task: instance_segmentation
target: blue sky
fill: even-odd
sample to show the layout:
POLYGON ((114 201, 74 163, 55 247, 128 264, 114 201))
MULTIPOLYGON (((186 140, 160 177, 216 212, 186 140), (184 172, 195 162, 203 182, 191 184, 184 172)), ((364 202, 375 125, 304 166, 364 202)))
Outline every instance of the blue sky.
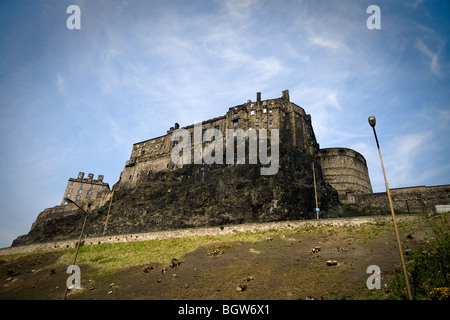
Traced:
POLYGON ((9 246, 14 238, 28 231, 40 211, 60 203, 68 180, 79 172, 102 174, 111 186, 117 181, 130 154, 133 143, 164 134, 176 121, 182 126, 224 114, 228 108, 256 98, 256 92, 262 92, 262 99, 281 97, 282 90, 289 89, 291 100, 311 114, 316 137, 321 147, 348 147, 358 151, 366 157, 374 192, 384 191, 384 182, 374 139, 366 118, 373 113, 377 118, 377 129, 390 187, 450 184, 449 124, 450 120, 450 19, 450 2, 426 0, 398 1, 364 0, 328 1, 321 0, 275 1, 124 1, 94 1, 35 1, 1 1, 0 6, 0 153, 1 169, 0 247, 9 246), (66 27, 67 7, 73 4, 81 8, 81 30, 70 30, 66 27), (379 5, 381 12, 381 30, 369 30, 366 25, 368 5, 379 5))

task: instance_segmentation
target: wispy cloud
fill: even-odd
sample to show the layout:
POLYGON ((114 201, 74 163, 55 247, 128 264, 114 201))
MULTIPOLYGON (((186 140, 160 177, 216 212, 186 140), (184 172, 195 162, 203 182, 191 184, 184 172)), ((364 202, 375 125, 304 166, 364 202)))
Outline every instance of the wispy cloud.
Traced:
POLYGON ((349 47, 342 42, 338 40, 335 38, 329 38, 318 36, 314 34, 309 37, 309 40, 313 45, 317 45, 335 51, 342 51, 347 53, 351 53, 349 47))
POLYGON ((428 47, 421 39, 417 39, 415 46, 418 50, 430 60, 428 62, 430 66, 430 71, 435 75, 440 78, 441 76, 441 67, 439 63, 439 58, 438 54, 431 51, 428 47))

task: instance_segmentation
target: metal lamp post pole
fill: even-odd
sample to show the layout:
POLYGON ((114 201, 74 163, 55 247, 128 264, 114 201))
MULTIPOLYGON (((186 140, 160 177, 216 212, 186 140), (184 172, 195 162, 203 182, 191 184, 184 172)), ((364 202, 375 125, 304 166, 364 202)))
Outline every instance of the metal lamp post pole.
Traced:
MULTIPOLYGON (((87 218, 87 214, 85 210, 84 210, 73 201, 71 199, 67 198, 65 198, 65 200, 73 204, 77 207, 83 212, 85 216, 80 235, 78 242, 74 259, 73 264, 74 265, 76 265, 76 262, 79 249, 81 242, 82 237, 84 230, 87 218)), ((65 294, 64 296, 64 300, 66 300, 66 298, 68 291, 68 286, 66 286, 65 294)))
POLYGON ((314 185, 315 196, 315 200, 316 208, 315 207, 316 213, 316 218, 319 219, 318 203, 317 196, 316 183, 315 174, 314 161, 312 164, 313 173, 314 185))
POLYGON ((401 260, 402 268, 407 291, 409 300, 413 299, 408 278, 406 267, 402 250, 401 243, 399 235, 393 206, 389 188, 387 180, 383 162, 379 144, 375 128, 376 120, 374 116, 370 116, 368 120, 373 130, 377 146, 381 163, 383 173, 386 187, 386 191, 388 198, 390 209, 392 217, 396 236, 397 244, 401 260))

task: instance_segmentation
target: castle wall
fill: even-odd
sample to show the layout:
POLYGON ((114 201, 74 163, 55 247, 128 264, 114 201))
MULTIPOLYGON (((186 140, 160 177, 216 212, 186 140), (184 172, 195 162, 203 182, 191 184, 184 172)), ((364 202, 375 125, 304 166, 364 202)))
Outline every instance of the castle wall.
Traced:
MULTIPOLYGON (((235 130, 240 128, 244 131, 266 129, 280 129, 280 143, 292 145, 310 155, 314 155, 319 149, 313 130, 310 116, 300 107, 289 101, 289 91, 285 90, 280 98, 261 100, 261 94, 257 93, 256 101, 248 100, 246 103, 229 108, 225 115, 205 121, 201 123, 203 132, 210 128, 214 128, 220 130, 225 148, 227 129, 235 130)), ((180 127, 177 123, 165 135, 140 142, 134 144, 130 158, 126 163, 120 179, 120 187, 132 188, 145 176, 153 172, 176 169, 176 165, 171 161, 171 154, 174 143, 171 138, 174 131, 180 127)), ((194 145, 193 141, 194 124, 182 128, 189 131, 191 135, 191 159, 194 160, 194 145)))
POLYGON ((342 202, 354 202, 354 196, 357 194, 371 194, 372 190, 366 162, 363 156, 357 152, 353 150, 345 148, 327 148, 325 149, 320 149, 318 154, 322 169, 324 179, 330 183, 332 187, 336 189, 342 202))
MULTIPOLYGON (((450 185, 443 185, 441 186, 422 186, 390 189, 393 206, 395 211, 410 212, 436 212, 436 205, 450 205, 450 185)), ((386 212, 390 211, 388 200, 386 192, 379 192, 381 193, 365 194, 355 194, 354 203, 371 211, 374 209, 378 209, 386 212)))

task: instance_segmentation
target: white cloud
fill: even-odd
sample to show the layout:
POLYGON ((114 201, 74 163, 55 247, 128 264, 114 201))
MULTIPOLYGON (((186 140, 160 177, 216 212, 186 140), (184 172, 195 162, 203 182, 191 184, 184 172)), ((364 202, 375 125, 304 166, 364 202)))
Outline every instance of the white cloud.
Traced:
POLYGON ((386 157, 385 164, 386 168, 386 172, 389 172, 388 182, 396 187, 405 186, 412 186, 420 184, 423 182, 421 177, 427 175, 428 168, 421 168, 417 166, 417 162, 420 157, 430 146, 433 134, 430 130, 426 132, 408 134, 395 138, 385 149, 387 153, 382 158, 386 157))
POLYGON ((343 43, 335 38, 320 36, 314 34, 309 37, 309 40, 312 44, 320 46, 335 51, 342 51, 350 54, 350 50, 348 46, 347 46, 343 43))
POLYGON ((428 47, 421 39, 417 39, 415 46, 418 50, 428 58, 429 58, 430 70, 433 74, 440 78, 441 76, 441 67, 439 64, 438 60, 439 58, 437 53, 433 53, 428 47))
POLYGON ((64 93, 65 91, 65 82, 63 77, 61 73, 57 73, 56 76, 56 82, 58 89, 60 93, 64 93))

